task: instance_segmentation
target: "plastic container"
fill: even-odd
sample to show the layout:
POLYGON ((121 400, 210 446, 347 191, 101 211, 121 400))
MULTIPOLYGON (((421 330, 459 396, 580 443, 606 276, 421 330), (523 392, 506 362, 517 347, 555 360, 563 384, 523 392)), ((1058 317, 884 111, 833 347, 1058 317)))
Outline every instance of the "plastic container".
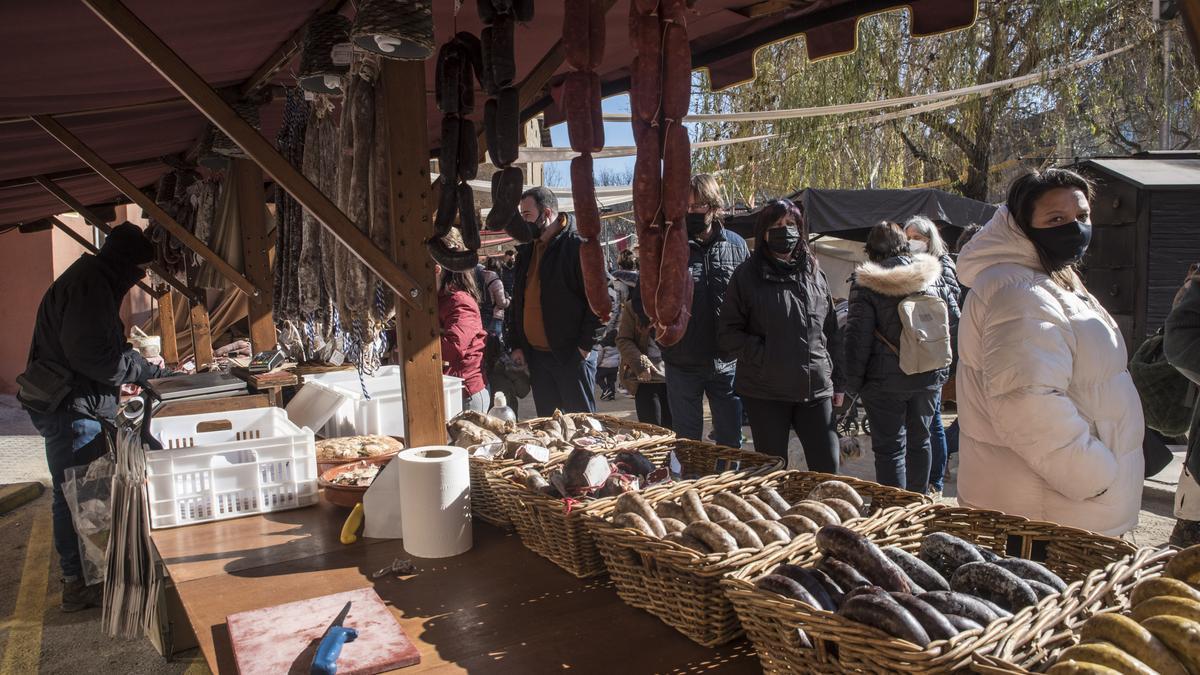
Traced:
MULTIPOLYGON (((357 371, 337 371, 305 376, 305 386, 323 387, 341 394, 344 399, 320 430, 321 435, 327 438, 372 434, 406 438, 404 422, 404 396, 402 375, 399 365, 383 366, 361 383, 357 371), (363 396, 364 382, 370 398, 363 396)), ((443 376, 445 417, 447 421, 462 412, 462 378, 443 376)))
POLYGON ((309 506, 318 501, 317 468, 313 431, 293 424, 279 407, 152 419, 151 432, 163 444, 164 450, 147 451, 147 492, 152 530, 309 506))

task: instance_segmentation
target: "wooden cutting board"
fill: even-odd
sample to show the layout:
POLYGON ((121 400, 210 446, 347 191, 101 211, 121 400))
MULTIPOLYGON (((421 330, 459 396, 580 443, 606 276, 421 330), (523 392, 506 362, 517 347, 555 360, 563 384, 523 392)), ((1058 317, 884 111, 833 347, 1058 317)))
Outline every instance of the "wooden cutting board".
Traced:
POLYGON ((357 639, 344 645, 337 663, 337 675, 366 675, 419 664, 420 656, 387 607, 372 588, 365 588, 236 614, 226 617, 239 674, 246 675, 308 674, 320 639, 348 600, 352 603, 343 625, 358 630, 357 639))

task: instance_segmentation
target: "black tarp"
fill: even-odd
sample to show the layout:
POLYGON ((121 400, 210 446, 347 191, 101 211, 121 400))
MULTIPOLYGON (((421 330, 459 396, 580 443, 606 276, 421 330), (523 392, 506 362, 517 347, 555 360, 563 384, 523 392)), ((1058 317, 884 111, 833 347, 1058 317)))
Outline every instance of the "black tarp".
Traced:
MULTIPOLYGON (((847 239, 864 240, 870 228, 883 220, 901 222, 914 215, 923 215, 938 223, 945 238, 952 243, 962 228, 973 223, 981 225, 987 222, 996 210, 996 206, 936 189, 879 189, 849 190, 808 188, 793 194, 788 198, 803 204, 810 232, 814 234, 828 234, 847 239)), ((752 236, 758 214, 757 210, 731 216, 725 220, 726 226, 748 238, 752 236)))

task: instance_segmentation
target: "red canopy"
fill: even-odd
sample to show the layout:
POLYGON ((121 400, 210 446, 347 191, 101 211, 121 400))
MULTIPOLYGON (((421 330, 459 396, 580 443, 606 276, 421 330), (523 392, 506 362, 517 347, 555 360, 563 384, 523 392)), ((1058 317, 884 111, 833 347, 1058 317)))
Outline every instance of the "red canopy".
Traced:
MULTIPOLYGON (((32 220, 64 210, 61 204, 29 179, 34 175, 77 171, 83 163, 24 117, 51 113, 112 164, 143 162, 122 171, 140 187, 154 183, 167 167, 155 160, 193 147, 207 120, 82 4, 75 0, 0 3, 0 92, 0 224, 32 220)), ((908 7, 914 35, 930 34, 971 25, 975 15, 975 0, 820 0, 786 3, 775 0, 698 0, 689 21, 694 66, 708 68, 715 89, 753 78, 753 53, 760 47, 804 32, 810 58, 854 51, 857 20, 867 14, 908 7)), ((328 0, 165 2, 158 0, 127 0, 127 6, 215 88, 241 85, 316 12, 333 4, 328 0)), ((518 79, 526 77, 562 36, 562 1, 538 0, 535 21, 517 28, 518 79)), ((632 52, 627 35, 628 0, 618 0, 608 15, 606 58, 600 69, 606 96, 626 90, 632 52)), ((477 34, 482 29, 472 2, 465 2, 454 17, 455 0, 437 0, 435 10, 436 41, 440 44, 462 29, 477 34)), ((119 196, 103 179, 90 173, 62 180, 62 186, 86 204, 97 203, 119 196)), ((526 115, 545 109, 550 120, 559 117, 548 94, 568 68, 562 66, 526 115)), ((263 134, 273 139, 279 123, 279 101, 263 113, 263 134)), ((440 118, 428 91, 430 147, 437 147, 440 118)), ((293 76, 286 67, 274 81, 290 84, 293 76)), ((427 61, 427 87, 432 90, 433 61, 427 61)))

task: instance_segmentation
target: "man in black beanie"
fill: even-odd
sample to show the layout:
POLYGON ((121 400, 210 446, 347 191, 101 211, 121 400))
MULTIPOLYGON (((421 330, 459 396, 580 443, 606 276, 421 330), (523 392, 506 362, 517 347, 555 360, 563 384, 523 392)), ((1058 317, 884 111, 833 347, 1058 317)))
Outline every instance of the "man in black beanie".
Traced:
POLYGON ((19 379, 22 387, 18 396, 44 440, 53 489, 53 534, 63 574, 62 611, 76 611, 101 604, 101 587, 85 585, 78 540, 62 489, 65 469, 89 463, 107 452, 99 420, 114 421, 121 385, 168 375, 166 370, 147 362, 127 341, 119 313, 124 296, 145 274, 145 268, 156 257, 153 245, 134 224, 124 223, 114 228, 97 255, 83 255, 56 279, 44 295, 36 317, 27 370, 19 379))

